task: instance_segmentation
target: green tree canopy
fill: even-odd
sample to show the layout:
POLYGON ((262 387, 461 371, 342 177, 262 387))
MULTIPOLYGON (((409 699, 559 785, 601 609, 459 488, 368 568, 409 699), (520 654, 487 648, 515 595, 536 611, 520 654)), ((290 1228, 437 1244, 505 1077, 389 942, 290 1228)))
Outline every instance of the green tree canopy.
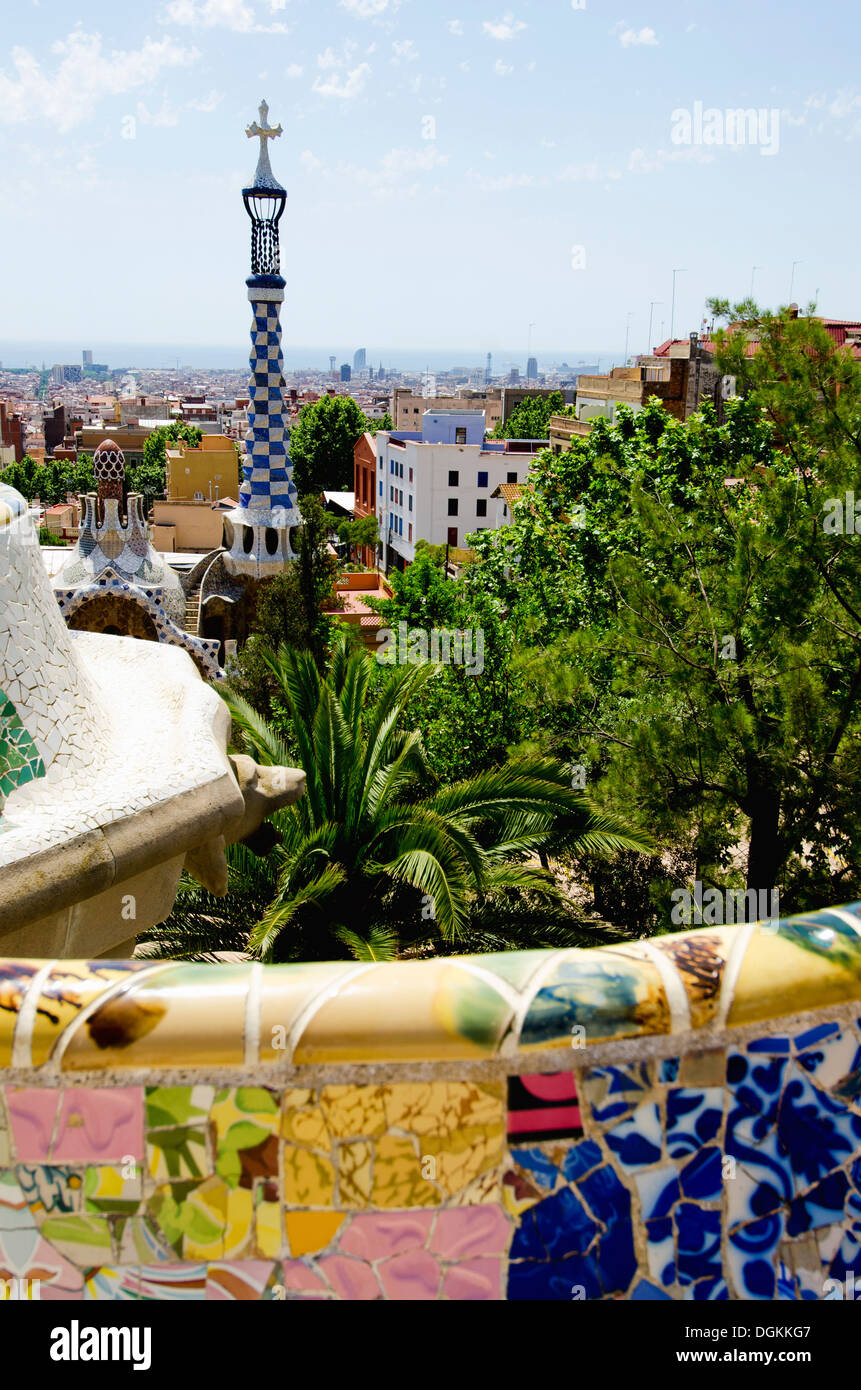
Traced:
POLYGON ((610 426, 602 420, 567 455, 540 455, 510 527, 477 539, 478 558, 465 577, 496 594, 517 634, 528 735, 584 765, 600 801, 654 829, 668 851, 686 847, 701 877, 727 875, 742 851, 745 885, 758 891, 780 887, 790 908, 860 892, 861 640, 858 550, 847 533, 829 533, 824 522, 857 482, 861 460, 861 370, 815 321, 759 315, 755 324, 760 350, 747 359, 742 332, 729 333, 721 349, 721 366, 736 376, 747 396, 728 402, 723 425, 707 405, 685 426, 670 420, 657 403, 610 426))
POLYGON ((498 423, 493 433, 493 438, 547 439, 549 435, 549 423, 551 415, 565 409, 564 395, 557 390, 546 395, 537 395, 524 398, 515 408, 507 421, 498 423))
POLYGON ((37 497, 47 507, 66 500, 67 495, 76 495, 92 491, 95 487, 92 456, 81 453, 76 461, 48 459, 44 464, 38 464, 29 455, 25 455, 21 462, 10 465, 0 473, 0 479, 20 492, 30 501, 37 497))
POLYGON ((319 401, 304 405, 290 434, 290 455, 294 471, 294 481, 299 493, 352 490, 354 475, 354 445, 370 424, 353 398, 348 396, 324 396, 319 401))

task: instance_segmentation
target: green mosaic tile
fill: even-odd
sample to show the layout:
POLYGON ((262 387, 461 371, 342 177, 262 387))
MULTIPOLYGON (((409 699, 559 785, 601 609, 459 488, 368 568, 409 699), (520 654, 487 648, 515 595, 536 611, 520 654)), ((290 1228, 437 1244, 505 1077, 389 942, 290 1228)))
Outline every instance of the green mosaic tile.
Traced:
POLYGON ((0 811, 6 797, 16 788, 45 775, 44 763, 30 734, 23 724, 13 702, 0 690, 0 811))

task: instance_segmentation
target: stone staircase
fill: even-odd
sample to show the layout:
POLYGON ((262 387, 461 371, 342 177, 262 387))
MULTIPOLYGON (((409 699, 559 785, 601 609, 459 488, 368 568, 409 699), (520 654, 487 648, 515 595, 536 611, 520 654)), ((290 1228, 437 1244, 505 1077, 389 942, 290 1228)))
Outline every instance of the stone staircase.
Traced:
POLYGON ((185 631, 193 635, 198 635, 200 583, 199 583, 186 594, 186 604, 183 624, 185 631))

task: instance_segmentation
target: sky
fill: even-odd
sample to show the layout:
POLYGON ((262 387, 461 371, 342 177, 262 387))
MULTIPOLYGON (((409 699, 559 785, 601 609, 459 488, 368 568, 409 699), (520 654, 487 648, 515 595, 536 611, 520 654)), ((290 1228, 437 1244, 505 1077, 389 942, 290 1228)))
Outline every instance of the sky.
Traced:
POLYGON ((676 336, 701 328, 706 296, 755 297, 771 308, 794 299, 832 317, 861 317, 859 157, 861 153, 860 7, 855 0, 726 0, 719 6, 682 0, 384 0, 114 0, 24 0, 6 8, 0 41, 0 164, 5 194, 0 229, 0 341, 80 343, 108 362, 110 344, 247 344, 249 228, 239 192, 254 172, 258 142, 244 135, 263 96, 285 133, 270 146, 273 170, 289 193, 281 230, 284 340, 339 355, 365 345, 370 362, 401 349, 499 354, 560 360, 591 350, 641 352, 670 334, 674 268, 676 336), (740 107, 758 114, 742 145, 726 114, 740 107))

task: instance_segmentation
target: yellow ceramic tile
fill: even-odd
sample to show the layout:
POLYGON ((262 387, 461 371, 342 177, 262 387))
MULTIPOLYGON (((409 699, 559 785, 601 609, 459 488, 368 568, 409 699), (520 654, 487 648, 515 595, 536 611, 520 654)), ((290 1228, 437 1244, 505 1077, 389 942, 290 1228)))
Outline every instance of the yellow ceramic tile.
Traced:
POLYGON ((333 1206, 334 1197, 335 1175, 333 1164, 329 1159, 288 1143, 284 1147, 283 1163, 284 1167, 284 1202, 292 1206, 333 1206))
POLYGON ((437 1059, 492 1056, 511 1019, 511 1008, 499 993, 484 981, 446 960, 400 962, 377 966, 344 982, 335 996, 322 1003, 304 1027, 293 1057, 297 1065, 342 1060, 437 1059))
POLYGON ((437 1181, 448 1196, 453 1196, 479 1176, 491 1170, 495 1170, 502 1160, 505 1144, 502 1125, 495 1132, 489 1128, 470 1127, 440 1138, 434 1137, 423 1141, 427 1152, 436 1158, 437 1168, 437 1181))
POLYGON ((485 1204, 499 1205, 502 1200, 502 1176, 500 1163, 495 1161, 486 1171, 452 1195, 448 1204, 450 1206, 471 1206, 485 1204))
POLYGON ((285 1091, 283 1095, 283 1099, 285 1107, 290 1108, 299 1108, 307 1106, 313 1102, 314 1096, 313 1090, 309 1088, 292 1088, 285 1091))
POLYGON ((185 1210, 182 1214, 186 1222, 183 1255, 189 1259, 207 1260, 236 1257, 245 1251, 251 1240, 253 1217, 253 1193, 248 1189, 230 1188, 217 1176, 199 1185, 185 1197, 185 1210))
POLYGON ((82 1024, 75 1026, 61 1066, 66 1070, 175 1066, 180 1058, 183 1066, 243 1063, 245 1007, 250 966, 164 965, 130 984, 121 994, 109 1000, 82 1024))
POLYGON ((861 973, 854 962, 846 955, 831 929, 826 926, 818 929, 817 937, 822 949, 805 949, 787 936, 756 930, 751 935, 737 980, 727 1021, 730 1026, 777 1017, 861 997, 861 973))
POLYGON ((11 1064, 13 1038, 20 1010, 31 982, 43 962, 26 959, 12 959, 0 962, 0 1066, 7 1067, 11 1064))
POLYGON ((291 1257, 295 1257, 320 1251, 329 1245, 345 1219, 345 1213, 335 1212, 286 1212, 286 1227, 291 1257))
POLYGON ((437 1205, 441 1202, 441 1194, 423 1175, 422 1154, 418 1142, 414 1139, 386 1134, 375 1144, 372 1199, 372 1206, 384 1209, 437 1205))
POLYGON ((501 1127, 505 1118, 503 1090, 501 1083, 436 1082, 398 1083, 384 1087, 384 1106, 388 1127, 408 1130, 419 1135, 453 1132, 465 1126, 491 1125, 501 1127))
MULTIPOLYGON (((281 1131, 283 1136, 296 1142, 311 1147, 330 1151, 331 1143, 323 1110, 318 1106, 309 1106, 303 1109, 285 1109, 282 1119, 281 1131)), ((310 1091, 292 1094, 311 1095, 310 1091)))
POLYGON ((256 1210, 256 1239, 258 1255, 268 1258, 278 1258, 283 1244, 281 1224, 281 1204, 276 1201, 260 1201, 256 1210))
POLYGON ((364 1207, 371 1204, 373 1145, 366 1140, 340 1144, 338 1151, 338 1171, 339 1177, 338 1194, 339 1204, 350 1207, 364 1207))
POLYGON ((344 1085, 323 1087, 320 1093, 320 1103, 330 1133, 339 1138, 358 1136, 375 1136, 383 1133, 386 1127, 382 1087, 344 1085))
POLYGON ((356 970, 355 962, 332 963, 302 963, 285 966, 269 966, 262 973, 260 987, 260 1043, 259 1058, 262 1063, 288 1059, 291 1034, 304 1011, 312 1006, 315 998, 341 978, 346 978, 356 970))
POLYGON ((719 1011, 724 970, 737 930, 736 926, 710 929, 699 929, 683 935, 656 938, 651 944, 669 958, 677 970, 689 1002, 692 1027, 697 1028, 704 1027, 714 1019, 719 1011))
POLYGON ((101 965, 97 962, 75 961, 63 961, 56 964, 44 981, 40 991, 32 1037, 32 1056, 34 1065, 41 1065, 51 1054, 58 1039, 85 1007, 93 1003, 99 996, 115 989, 119 983, 154 968, 132 962, 101 965))

